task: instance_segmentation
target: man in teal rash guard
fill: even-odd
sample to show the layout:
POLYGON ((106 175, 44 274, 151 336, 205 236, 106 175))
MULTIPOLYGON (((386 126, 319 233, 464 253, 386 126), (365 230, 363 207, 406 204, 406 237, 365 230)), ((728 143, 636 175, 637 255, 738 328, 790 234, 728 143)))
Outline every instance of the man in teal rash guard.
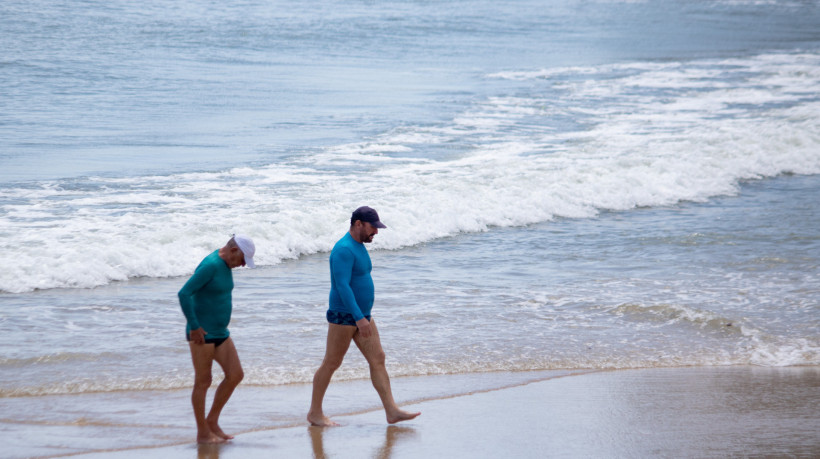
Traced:
POLYGON ((389 424, 416 418, 420 413, 412 413, 400 410, 393 398, 388 374, 385 365, 385 355, 381 345, 378 330, 370 315, 374 299, 374 286, 370 273, 373 266, 364 244, 370 243, 380 228, 387 228, 380 222, 377 211, 364 205, 353 212, 349 232, 335 244, 330 255, 331 286, 329 298, 329 309, 326 314, 329 325, 325 358, 314 376, 312 400, 307 419, 313 426, 338 426, 324 414, 322 406, 324 396, 333 374, 340 366, 352 340, 363 354, 369 365, 372 382, 382 401, 389 424))
POLYGON ((223 443, 234 437, 222 432, 218 422, 221 411, 244 376, 242 366, 228 328, 232 310, 232 290, 234 286, 231 269, 241 266, 254 267, 253 259, 255 247, 251 239, 241 235, 234 235, 225 246, 213 252, 204 258, 191 277, 178 293, 180 305, 186 320, 186 336, 189 342, 195 374, 195 380, 191 398, 197 426, 197 443, 223 443), (217 388, 211 409, 206 418, 205 413, 206 394, 212 382, 212 365, 214 360, 223 368, 224 378, 217 388))

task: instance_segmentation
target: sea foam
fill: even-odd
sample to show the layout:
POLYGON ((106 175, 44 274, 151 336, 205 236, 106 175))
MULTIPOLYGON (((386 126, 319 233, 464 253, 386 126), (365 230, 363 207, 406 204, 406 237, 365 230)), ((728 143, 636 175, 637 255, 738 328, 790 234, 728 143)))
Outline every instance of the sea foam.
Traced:
POLYGON ((11 293, 60 287, 87 288, 136 277, 160 277, 188 275, 202 257, 222 244, 235 232, 244 232, 256 240, 258 266, 271 265, 306 254, 328 251, 346 229, 350 211, 363 204, 377 208, 388 228, 380 233, 372 248, 397 249, 464 232, 480 232, 495 227, 527 225, 559 218, 589 218, 604 210, 626 210, 638 207, 670 205, 736 193, 740 182, 785 174, 820 174, 820 54, 801 53, 678 63, 628 63, 609 66, 498 73, 487 78, 527 83, 527 90, 472 102, 448 122, 399 128, 353 144, 334 145, 272 165, 162 176, 100 177, 18 184, 0 188, 0 245, 5 258, 0 290, 11 293), (562 118, 578 125, 558 127, 562 118))

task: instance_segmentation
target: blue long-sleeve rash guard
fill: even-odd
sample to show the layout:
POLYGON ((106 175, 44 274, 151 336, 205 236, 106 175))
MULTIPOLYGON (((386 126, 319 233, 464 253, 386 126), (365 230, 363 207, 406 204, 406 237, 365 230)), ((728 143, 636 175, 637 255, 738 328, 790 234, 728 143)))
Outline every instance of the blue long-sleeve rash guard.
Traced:
POLYGON ((371 275, 372 265, 368 252, 363 243, 358 242, 348 233, 337 242, 331 252, 330 257, 331 288, 329 298, 329 310, 337 312, 353 314, 353 319, 357 321, 369 315, 374 302, 374 286, 371 275))

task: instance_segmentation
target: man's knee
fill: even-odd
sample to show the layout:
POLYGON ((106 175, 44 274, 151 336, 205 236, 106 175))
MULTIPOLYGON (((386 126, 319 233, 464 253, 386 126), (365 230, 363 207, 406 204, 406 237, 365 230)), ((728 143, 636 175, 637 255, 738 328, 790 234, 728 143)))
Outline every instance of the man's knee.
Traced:
POLYGON ((333 372, 340 368, 343 362, 343 358, 325 358, 322 365, 326 370, 333 372))
POLYGON ((230 383, 234 385, 238 385, 244 378, 244 371, 241 367, 236 369, 225 375, 225 379, 230 383))
POLYGON ((380 350, 372 353, 369 357, 368 361, 370 365, 381 365, 381 366, 385 365, 386 357, 384 350, 380 350))
POLYGON ((212 376, 209 372, 208 374, 195 375, 194 387, 197 389, 201 389, 207 390, 211 386, 212 382, 212 376))

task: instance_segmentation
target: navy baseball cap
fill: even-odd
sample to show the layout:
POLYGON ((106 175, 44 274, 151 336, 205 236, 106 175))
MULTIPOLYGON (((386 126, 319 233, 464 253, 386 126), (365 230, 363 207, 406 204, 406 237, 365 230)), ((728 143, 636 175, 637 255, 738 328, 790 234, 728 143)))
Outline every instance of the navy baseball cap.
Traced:
POLYGON ((351 225, 357 220, 369 223, 377 228, 386 228, 386 226, 380 221, 378 213, 373 209, 367 206, 362 206, 354 211, 351 217, 351 225))

